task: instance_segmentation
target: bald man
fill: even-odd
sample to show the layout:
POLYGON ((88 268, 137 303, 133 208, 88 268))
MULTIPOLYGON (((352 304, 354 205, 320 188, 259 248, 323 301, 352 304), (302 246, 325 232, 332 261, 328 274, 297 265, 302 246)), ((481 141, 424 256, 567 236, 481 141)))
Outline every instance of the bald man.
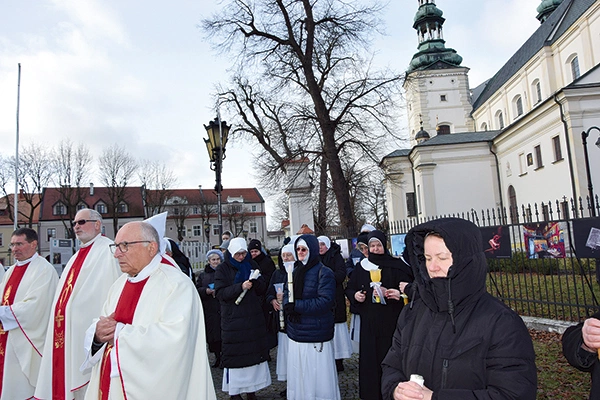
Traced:
POLYGON ((191 280, 172 266, 161 262, 158 233, 150 224, 143 222, 130 222, 120 229, 111 247, 123 273, 111 288, 98 320, 93 323, 87 331, 86 342, 88 357, 81 369, 92 369, 92 376, 86 396, 86 400, 123 399, 216 399, 207 353, 202 309, 199 297, 191 280))

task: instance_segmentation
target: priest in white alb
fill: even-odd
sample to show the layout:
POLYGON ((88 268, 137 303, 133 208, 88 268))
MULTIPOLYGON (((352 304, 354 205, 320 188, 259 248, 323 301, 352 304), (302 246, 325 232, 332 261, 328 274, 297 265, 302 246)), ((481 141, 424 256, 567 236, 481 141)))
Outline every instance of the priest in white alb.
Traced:
POLYGON ((53 266, 37 253, 38 234, 32 228, 18 228, 11 236, 10 248, 14 257, 17 261, 4 276, 0 284, 0 291, 2 298, 0 309, 0 399, 28 399, 33 396, 40 367, 50 312, 51 303, 58 281, 58 276, 53 266))
POLYGON ((90 324, 99 314, 110 287, 121 274, 120 269, 109 248, 113 241, 101 235, 102 217, 96 210, 83 209, 77 212, 74 221, 74 232, 83 245, 70 259, 61 275, 52 304, 52 310, 38 382, 34 398, 42 400, 78 400, 83 399, 89 379, 89 373, 83 373, 78 369, 85 359, 84 344, 85 333, 90 324))
POLYGON ((163 262, 159 250, 159 236, 155 229, 147 222, 131 222, 124 225, 118 232, 112 248, 121 268, 124 273, 111 288, 99 318, 88 329, 85 340, 88 357, 81 369, 92 369, 92 376, 86 395, 86 400, 146 399, 211 400, 216 398, 207 355, 203 314, 199 296, 192 281, 178 269, 163 262))

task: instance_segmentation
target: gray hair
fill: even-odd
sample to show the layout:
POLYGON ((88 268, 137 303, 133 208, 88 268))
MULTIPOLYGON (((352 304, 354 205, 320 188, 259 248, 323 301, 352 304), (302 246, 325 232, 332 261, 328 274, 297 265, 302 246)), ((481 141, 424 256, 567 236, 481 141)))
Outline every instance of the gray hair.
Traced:
POLYGON ((100 213, 94 209, 86 209, 89 210, 91 220, 92 219, 98 220, 102 225, 102 223, 103 221, 100 213))
POLYGON ((151 242, 155 242, 157 245, 157 254, 160 248, 160 238, 155 228, 151 224, 142 221, 139 225, 140 227, 141 240, 146 240, 151 242))

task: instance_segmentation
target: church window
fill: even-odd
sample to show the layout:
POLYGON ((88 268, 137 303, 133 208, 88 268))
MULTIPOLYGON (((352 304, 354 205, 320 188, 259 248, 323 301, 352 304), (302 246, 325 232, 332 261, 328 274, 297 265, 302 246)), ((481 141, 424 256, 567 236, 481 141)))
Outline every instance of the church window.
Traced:
POLYGON ((536 104, 541 102, 542 98, 541 88, 541 84, 539 80, 537 80, 534 82, 534 86, 536 97, 536 104))
POLYGON ((509 207, 509 213, 511 218, 511 222, 514 223, 518 223, 518 208, 516 194, 514 187, 512 185, 508 187, 509 207))
POLYGON ((522 98, 520 95, 516 97, 514 101, 515 111, 516 117, 521 116, 523 113, 523 107, 522 98))
POLYGON ((486 122, 484 122, 481 126, 481 131, 486 131, 488 130, 488 126, 486 122))
POLYGON ((499 129, 503 129, 504 127, 504 123, 503 114, 500 110, 497 114, 497 117, 499 129))
POLYGON ((556 136, 552 138, 552 139, 554 154, 554 162, 563 160, 562 152, 561 148, 560 137, 556 136))
POLYGON ((437 134, 441 135, 444 134, 450 134, 450 126, 448 125, 439 125, 436 130, 437 130, 437 134))
POLYGON ((406 194, 407 216, 409 217, 417 215, 416 208, 415 193, 413 192, 411 192, 406 194))
POLYGON ((447 97, 444 93, 444 95, 440 95, 440 100, 441 102, 445 102, 447 101, 447 97))
POLYGON ((576 55, 570 62, 571 69, 572 75, 572 79, 575 80, 579 78, 580 76, 580 70, 579 65, 578 58, 576 55))
POLYGON ((542 146, 538 145, 534 147, 536 169, 542 168, 543 166, 542 156, 541 147, 542 146))

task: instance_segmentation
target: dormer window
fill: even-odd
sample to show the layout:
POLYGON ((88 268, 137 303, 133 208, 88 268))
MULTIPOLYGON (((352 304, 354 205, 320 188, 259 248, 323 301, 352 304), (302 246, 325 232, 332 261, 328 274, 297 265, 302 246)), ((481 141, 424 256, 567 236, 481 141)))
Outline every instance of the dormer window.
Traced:
POLYGON ((122 202, 118 204, 117 209, 118 213, 122 213, 123 214, 128 212, 128 207, 127 203, 123 202, 122 202))
POLYGON ((102 203, 98 203, 95 208, 98 213, 103 214, 107 214, 108 212, 106 204, 102 203))
POLYGON ((53 208, 53 215, 66 215, 67 213, 67 208, 63 203, 59 202, 60 203, 56 203, 53 208))

